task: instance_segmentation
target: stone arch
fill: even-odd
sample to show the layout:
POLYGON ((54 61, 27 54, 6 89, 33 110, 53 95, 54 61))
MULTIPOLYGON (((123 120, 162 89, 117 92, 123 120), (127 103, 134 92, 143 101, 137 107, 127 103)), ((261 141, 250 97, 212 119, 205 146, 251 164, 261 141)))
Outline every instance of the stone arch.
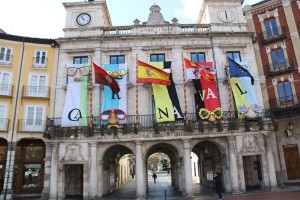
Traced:
MULTIPOLYGON (((170 168, 171 168, 170 172, 171 178, 171 182, 170 184, 178 190, 181 191, 183 190, 182 182, 183 174, 182 151, 180 151, 180 147, 182 146, 182 142, 181 144, 180 141, 171 141, 173 142, 165 141, 154 141, 156 142, 148 143, 148 144, 144 150, 143 158, 145 162, 145 168, 144 173, 148 175, 147 168, 148 170, 147 161, 148 157, 154 153, 160 152, 165 154, 169 157, 170 161, 170 168)), ((148 184, 148 176, 145 175, 145 179, 146 187, 148 184)))
POLYGON ((193 140, 191 146, 192 146, 191 150, 198 158, 192 158, 192 166, 193 180, 193 184, 200 186, 193 187, 199 189, 199 190, 193 192, 197 193, 209 193, 213 184, 212 180, 216 172, 221 172, 223 176, 223 180, 226 179, 226 157, 225 159, 226 146, 223 144, 225 139, 219 138, 215 139, 193 140))
POLYGON ((134 145, 133 143, 121 143, 117 144, 102 145, 102 143, 100 148, 98 145, 98 153, 100 154, 98 157, 99 161, 99 165, 101 170, 98 169, 98 178, 102 183, 99 189, 103 195, 107 194, 119 188, 128 181, 131 176, 132 170, 135 167, 128 166, 128 163, 132 163, 134 166, 134 153, 133 149, 134 145))

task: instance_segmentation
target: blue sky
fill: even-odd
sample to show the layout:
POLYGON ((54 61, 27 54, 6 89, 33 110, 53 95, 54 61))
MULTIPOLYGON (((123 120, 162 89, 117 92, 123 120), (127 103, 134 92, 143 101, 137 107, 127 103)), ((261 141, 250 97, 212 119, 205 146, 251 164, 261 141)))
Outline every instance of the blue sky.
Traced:
MULTIPOLYGON (((0 15, 0 28, 9 34, 32 37, 43 38, 54 38, 63 37, 63 29, 65 22, 65 10, 62 4, 64 2, 82 2, 86 0, 6 0, 1 2, 0 15)), ((155 3, 160 6, 165 20, 170 22, 175 16, 179 21, 179 23, 195 23, 201 6, 202 0, 106 0, 110 14, 111 19, 114 26, 129 25, 133 25, 133 21, 137 18, 142 22, 147 21, 149 13, 149 7, 155 3)), ((261 1, 259 0, 246 0, 247 4, 251 4, 261 1)))

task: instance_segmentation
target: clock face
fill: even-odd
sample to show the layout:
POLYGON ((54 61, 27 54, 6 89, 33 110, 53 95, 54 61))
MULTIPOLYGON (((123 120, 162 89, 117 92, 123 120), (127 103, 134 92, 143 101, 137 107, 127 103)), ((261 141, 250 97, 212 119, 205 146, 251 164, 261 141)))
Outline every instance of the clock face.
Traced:
POLYGON ((84 26, 89 24, 91 20, 91 16, 90 15, 86 13, 81 13, 83 14, 78 15, 76 19, 77 24, 81 26, 84 26))
POLYGON ((230 22, 234 21, 235 17, 234 18, 234 14, 232 10, 228 8, 223 8, 217 11, 219 12, 217 14, 219 19, 224 22, 230 22))

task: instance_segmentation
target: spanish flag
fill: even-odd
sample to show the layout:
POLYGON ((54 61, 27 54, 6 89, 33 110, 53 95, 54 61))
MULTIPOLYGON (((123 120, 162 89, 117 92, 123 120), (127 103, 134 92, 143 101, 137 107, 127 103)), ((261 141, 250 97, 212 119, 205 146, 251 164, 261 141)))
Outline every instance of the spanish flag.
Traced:
POLYGON ((151 65, 138 60, 137 63, 138 71, 138 75, 137 82, 140 83, 149 83, 154 84, 165 85, 170 86, 171 84, 170 78, 170 74, 158 68, 151 65))

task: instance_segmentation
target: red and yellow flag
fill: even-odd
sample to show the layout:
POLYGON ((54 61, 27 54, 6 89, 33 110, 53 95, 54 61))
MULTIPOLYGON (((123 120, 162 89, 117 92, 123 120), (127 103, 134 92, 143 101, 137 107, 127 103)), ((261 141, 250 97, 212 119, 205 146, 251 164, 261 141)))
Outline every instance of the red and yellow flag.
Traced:
POLYGON ((170 86, 171 84, 170 78, 170 74, 162 70, 151 65, 138 60, 137 62, 138 70, 138 75, 137 82, 140 83, 149 83, 154 84, 165 85, 170 86))

